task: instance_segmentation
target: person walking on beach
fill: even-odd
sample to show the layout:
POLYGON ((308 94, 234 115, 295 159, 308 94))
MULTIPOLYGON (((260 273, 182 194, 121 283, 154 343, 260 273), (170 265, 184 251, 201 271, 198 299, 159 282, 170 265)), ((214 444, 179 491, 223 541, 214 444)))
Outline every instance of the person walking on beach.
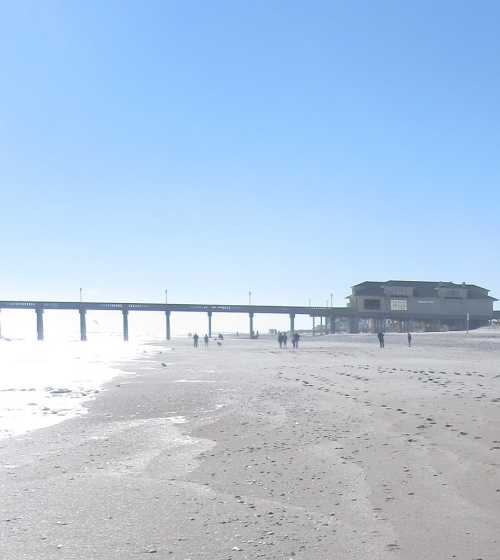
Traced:
POLYGON ((377 336, 379 341, 380 347, 380 348, 384 348, 385 347, 384 334, 382 331, 380 331, 377 336))
POLYGON ((205 347, 208 347, 209 342, 209 338, 207 334, 205 334, 204 339, 205 347))
POLYGON ((283 344, 284 348, 287 348, 287 343, 288 337, 286 333, 283 333, 283 344))
POLYGON ((283 347, 283 334, 284 333, 280 332, 278 334, 278 341, 280 349, 284 348, 283 347))
POLYGON ((408 342, 408 347, 411 347, 412 345, 412 335, 409 331, 407 334, 408 342))
POLYGON ((193 336, 193 343, 195 348, 199 347, 198 346, 198 343, 199 337, 196 332, 193 336))
POLYGON ((294 333, 292 341, 293 343, 293 347, 297 349, 299 346, 300 335, 298 333, 294 333))

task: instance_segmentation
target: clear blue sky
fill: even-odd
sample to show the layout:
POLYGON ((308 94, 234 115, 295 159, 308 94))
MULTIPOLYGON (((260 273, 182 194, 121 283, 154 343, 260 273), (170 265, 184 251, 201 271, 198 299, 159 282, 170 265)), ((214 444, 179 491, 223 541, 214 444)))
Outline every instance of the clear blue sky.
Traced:
POLYGON ((324 304, 331 291, 341 305, 352 284, 368 279, 404 279, 470 281, 491 288, 493 295, 500 296, 500 167, 499 2, 442 1, 208 2, 43 1, 0 2, 0 182, 2 209, 0 220, 1 298, 77 298, 80 285, 89 299, 159 300, 167 286, 171 301, 244 302, 251 288, 255 303, 324 304))

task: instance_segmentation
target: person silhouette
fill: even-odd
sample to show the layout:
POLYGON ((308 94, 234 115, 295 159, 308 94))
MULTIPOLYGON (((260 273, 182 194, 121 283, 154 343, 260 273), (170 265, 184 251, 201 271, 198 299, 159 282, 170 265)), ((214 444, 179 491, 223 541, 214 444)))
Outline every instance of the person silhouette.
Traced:
POLYGON ((380 331, 377 335, 379 341, 380 347, 380 348, 384 348, 385 347, 384 334, 384 333, 380 331))

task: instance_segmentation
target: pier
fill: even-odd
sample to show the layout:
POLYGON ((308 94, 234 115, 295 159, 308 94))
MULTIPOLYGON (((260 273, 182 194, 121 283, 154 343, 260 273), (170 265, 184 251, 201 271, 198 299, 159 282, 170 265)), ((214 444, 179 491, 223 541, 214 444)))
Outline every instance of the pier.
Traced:
POLYGON ((290 333, 295 331, 295 315, 306 315, 313 318, 320 317, 326 321, 328 316, 334 332, 334 318, 335 308, 322 307, 292 306, 233 305, 199 304, 177 304, 114 302, 78 302, 18 300, 20 301, 0 301, 0 309, 35 310, 36 316, 37 340, 44 340, 44 327, 43 316, 45 310, 71 310, 79 312, 80 326, 80 337, 82 341, 87 341, 87 327, 86 323, 87 311, 113 311, 122 313, 123 325, 123 338, 126 342, 129 338, 129 326, 128 317, 130 312, 137 312, 144 311, 165 313, 165 338, 170 341, 171 335, 172 312, 200 313, 206 313, 208 321, 208 335, 212 337, 212 317, 214 313, 236 313, 249 315, 249 335, 254 337, 254 315, 259 314, 284 314, 289 316, 290 324, 290 333))
POLYGON ((464 331, 471 322, 500 318, 500 312, 496 311, 489 315, 470 315, 465 318, 460 315, 428 315, 403 311, 384 312, 383 314, 366 311, 361 311, 348 307, 321 307, 299 306, 196 304, 109 302, 80 302, 46 301, 18 300, 14 301, 0 301, 0 309, 14 309, 35 311, 37 335, 38 340, 44 340, 44 325, 43 316, 45 310, 71 310, 79 312, 80 326, 80 337, 82 341, 87 341, 87 327, 86 323, 87 311, 113 311, 122 313, 123 325, 123 338, 126 342, 129 338, 129 313, 144 311, 165 313, 165 338, 170 341, 171 331, 172 313, 203 313, 207 315, 207 334, 212 337, 212 317, 214 313, 230 313, 247 314, 249 321, 249 336, 254 337, 254 319, 256 314, 272 314, 289 315, 289 330, 292 334, 295 330, 295 319, 297 314, 312 317, 312 334, 316 334, 316 319, 320 319, 320 331, 332 334, 336 332, 336 320, 341 319, 347 320, 350 333, 358 333, 360 319, 374 319, 374 330, 384 330, 385 320, 397 320, 406 325, 405 321, 420 320, 462 321, 464 331))

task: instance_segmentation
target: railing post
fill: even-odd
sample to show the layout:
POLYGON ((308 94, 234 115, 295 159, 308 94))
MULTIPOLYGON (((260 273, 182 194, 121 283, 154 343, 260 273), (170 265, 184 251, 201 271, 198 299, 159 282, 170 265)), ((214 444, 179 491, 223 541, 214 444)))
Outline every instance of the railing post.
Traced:
POLYGON ((165 310, 166 324, 166 339, 169 340, 171 339, 171 326, 170 322, 171 312, 167 310, 166 312, 165 310))
POLYGON ((129 337, 128 322, 128 308, 124 305, 122 309, 123 319, 123 337, 124 341, 128 341, 129 337))
POLYGON ((85 341, 87 340, 86 319, 86 312, 85 308, 81 307, 79 310, 80 320, 80 333, 81 341, 85 341))
POLYGON ((43 313, 43 307, 38 307, 36 308, 37 330, 37 339, 40 340, 44 340, 44 334, 43 313))

